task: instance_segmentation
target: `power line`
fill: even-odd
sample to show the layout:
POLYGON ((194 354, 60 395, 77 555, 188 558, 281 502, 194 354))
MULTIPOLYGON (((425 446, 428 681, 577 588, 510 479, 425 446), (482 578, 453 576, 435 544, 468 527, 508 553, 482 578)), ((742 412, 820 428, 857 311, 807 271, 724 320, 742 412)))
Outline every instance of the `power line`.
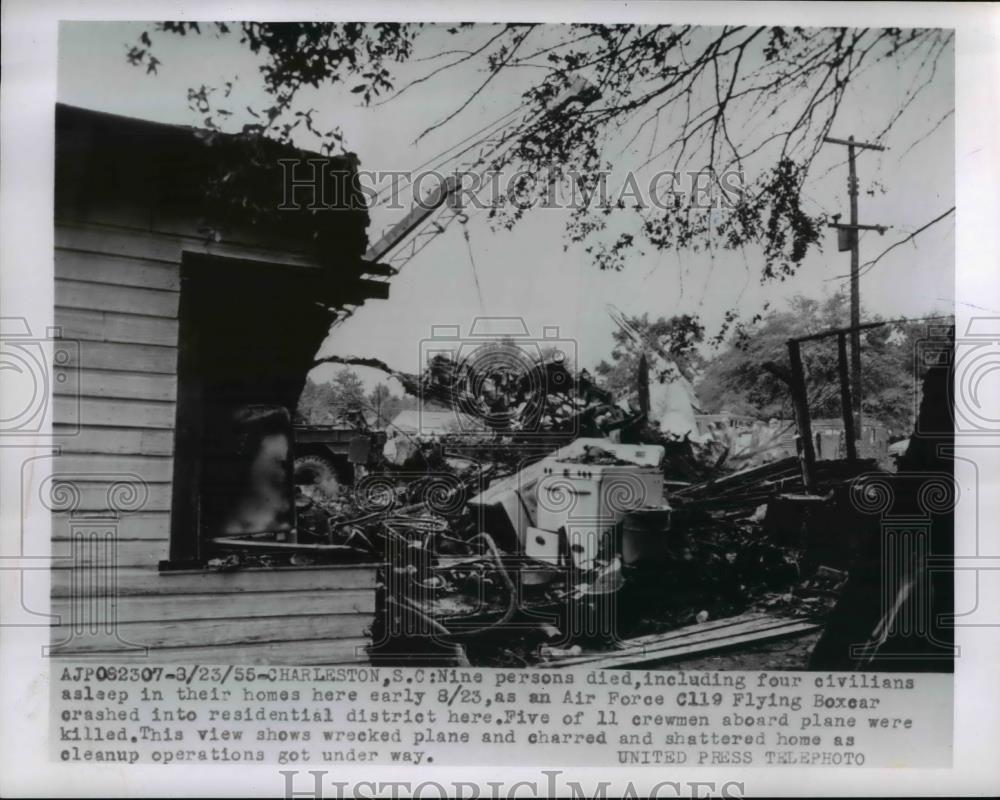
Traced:
POLYGON ((420 170, 431 165, 440 166, 460 157, 488 139, 495 129, 506 125, 508 118, 513 116, 529 104, 523 103, 517 107, 491 122, 413 168, 409 173, 411 177, 401 186, 388 187, 376 196, 378 202, 382 202, 382 195, 390 191, 404 188, 413 182, 412 176, 420 170), (452 151, 481 134, 485 134, 470 144, 464 150, 448 155, 452 151))
MULTIPOLYGON (((902 239, 889 246, 873 259, 861 265, 861 275, 866 274, 886 255, 892 250, 901 245, 909 241, 913 240, 916 236, 947 217, 955 211, 956 207, 953 206, 942 214, 918 228, 902 239)), ((850 274, 842 274, 825 279, 828 281, 837 280, 844 280, 850 278, 850 274)))
POLYGON ((468 221, 468 216, 463 214, 459 218, 462 225, 463 234, 467 247, 470 263, 475 284, 480 306, 481 313, 485 314, 485 306, 477 269, 467 225, 468 221))
POLYGON ((864 263, 861 268, 865 272, 870 271, 884 256, 897 247, 905 243, 914 239, 917 235, 948 216, 955 211, 955 206, 952 207, 940 215, 919 228, 907 236, 891 245, 873 259, 864 263))

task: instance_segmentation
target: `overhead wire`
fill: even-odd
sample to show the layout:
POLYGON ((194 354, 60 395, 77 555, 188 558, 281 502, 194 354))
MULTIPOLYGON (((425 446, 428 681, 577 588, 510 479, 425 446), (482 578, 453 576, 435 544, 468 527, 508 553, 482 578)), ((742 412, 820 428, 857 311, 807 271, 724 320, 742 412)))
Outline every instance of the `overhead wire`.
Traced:
POLYGON ((466 244, 473 277, 479 301, 480 309, 483 314, 486 314, 484 300, 477 269, 468 229, 468 224, 469 216, 463 213, 458 216, 459 220, 462 225, 463 234, 466 244))
POLYGON ((451 145, 413 168, 409 172, 410 177, 400 185, 395 184, 381 191, 376 194, 376 203, 381 203, 383 195, 405 188, 413 183, 413 176, 419 171, 433 165, 437 169, 467 153, 488 140, 494 129, 502 128, 509 124, 508 118, 512 117, 529 104, 525 102, 457 142, 451 145), (478 136, 480 137, 463 149, 455 153, 451 152, 478 136))

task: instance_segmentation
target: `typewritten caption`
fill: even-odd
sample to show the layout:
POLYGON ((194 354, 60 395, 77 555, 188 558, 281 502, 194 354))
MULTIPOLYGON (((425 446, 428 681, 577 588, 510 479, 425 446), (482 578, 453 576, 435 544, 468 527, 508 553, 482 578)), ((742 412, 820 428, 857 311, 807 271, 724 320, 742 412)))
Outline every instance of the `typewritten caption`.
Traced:
POLYGON ((442 668, 102 665, 91 663, 55 663, 52 670, 53 758, 64 763, 263 763, 302 765, 361 763, 410 765, 499 764, 537 765, 942 767, 951 764, 952 718, 952 676, 932 674, 558 670, 511 671, 442 668))

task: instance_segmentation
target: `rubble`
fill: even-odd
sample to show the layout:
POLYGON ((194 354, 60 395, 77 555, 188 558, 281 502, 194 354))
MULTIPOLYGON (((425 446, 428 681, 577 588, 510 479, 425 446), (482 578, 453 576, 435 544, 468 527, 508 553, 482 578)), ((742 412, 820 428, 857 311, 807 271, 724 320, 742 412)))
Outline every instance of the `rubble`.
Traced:
POLYGON ((316 364, 335 363, 376 368, 395 378, 407 393, 417 398, 425 405, 435 405, 456 411, 457 419, 464 417, 482 422, 493 435, 482 436, 483 444, 515 445, 515 457, 523 458, 526 453, 540 457, 581 436, 603 437, 618 434, 640 422, 639 415, 629 413, 615 405, 610 394, 597 386, 585 369, 575 376, 561 358, 550 356, 526 364, 525 355, 516 345, 508 347, 500 343, 481 355, 458 362, 442 354, 432 356, 423 374, 415 375, 393 369, 379 359, 332 356, 317 360, 316 364))
POLYGON ((642 414, 621 409, 584 374, 574 377, 560 361, 541 361, 522 373, 494 363, 458 364, 439 355, 420 377, 392 372, 413 393, 454 410, 458 420, 478 420, 485 425, 464 433, 430 437, 409 433, 390 436, 374 460, 366 454, 364 476, 333 494, 308 485, 295 488, 295 528, 284 536, 246 535, 216 538, 213 568, 227 570, 262 564, 308 565, 355 559, 384 563, 379 591, 384 612, 377 616, 373 659, 389 663, 416 655, 433 662, 504 666, 614 658, 608 654, 646 640, 661 649, 674 631, 731 627, 732 644, 771 637, 811 631, 836 600, 848 579, 842 563, 831 558, 802 532, 822 530, 816 523, 850 479, 875 467, 867 461, 822 461, 815 464, 812 492, 806 491, 798 458, 788 458, 736 471, 725 467, 731 443, 710 435, 666 434, 642 414))
MULTIPOLYGON (((393 648, 372 656, 392 661, 403 641, 407 653, 430 651, 450 664, 467 657, 470 663, 502 666, 530 664, 582 654, 581 646, 607 648, 614 636, 628 640, 721 619, 753 609, 782 616, 814 618, 826 610, 842 583, 833 567, 803 578, 796 549, 782 546, 767 531, 769 499, 798 488, 798 472, 791 460, 683 486, 670 494, 669 507, 660 488, 670 469, 663 446, 622 445, 607 439, 582 438, 509 475, 503 465, 479 463, 443 450, 435 461, 440 471, 403 472, 393 463, 333 498, 301 488, 295 499, 297 526, 283 543, 257 535, 215 539, 222 556, 213 563, 218 570, 285 563, 300 566, 354 558, 384 561, 385 624, 410 631, 393 648), (551 508, 539 508, 539 491, 546 496, 545 479, 567 480, 572 471, 586 484, 601 487, 601 476, 656 477, 657 494, 633 500, 633 510, 590 509, 608 524, 591 525, 574 539, 566 532, 573 524, 551 508), (453 478, 446 489, 438 482, 444 474, 453 478), (615 613, 613 622, 600 616, 615 613)), ((830 464, 827 477, 838 478, 845 470, 830 464)))
MULTIPOLYGON (((793 459, 678 487, 665 503, 661 484, 670 467, 664 446, 622 445, 607 439, 581 438, 511 474, 503 464, 485 464, 441 450, 435 471, 404 472, 391 463, 335 497, 300 489, 295 499, 297 528, 283 543, 259 536, 227 537, 214 540, 223 557, 215 560, 214 569, 230 569, 269 564, 308 565, 353 558, 384 561, 385 626, 406 632, 371 656, 392 663, 400 650, 445 662, 503 666, 543 663, 607 651, 616 639, 657 636, 685 626, 708 624, 753 610, 783 618, 816 619, 828 611, 846 580, 844 571, 826 565, 812 574, 802 573, 802 553, 776 533, 772 503, 801 489, 801 477, 793 459), (548 500, 546 480, 567 481, 578 472, 579 485, 597 487, 593 498, 606 497, 601 481, 623 476, 648 488, 655 475, 657 493, 632 497, 632 506, 583 508, 584 516, 606 521, 577 527, 548 500)), ((821 473, 830 486, 860 469, 825 461, 821 473)))

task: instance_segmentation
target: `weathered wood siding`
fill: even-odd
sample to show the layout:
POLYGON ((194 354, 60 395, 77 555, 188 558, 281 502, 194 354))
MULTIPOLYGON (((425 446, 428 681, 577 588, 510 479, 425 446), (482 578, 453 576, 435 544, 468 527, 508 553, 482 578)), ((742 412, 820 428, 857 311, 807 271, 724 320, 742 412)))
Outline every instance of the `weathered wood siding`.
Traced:
POLYGON ((74 518, 91 513, 99 515, 110 512, 108 490, 115 481, 141 483, 143 492, 132 501, 138 507, 123 515, 116 528, 118 567, 156 569, 158 561, 168 559, 175 408, 181 242, 149 233, 140 236, 129 230, 91 225, 57 224, 55 234, 55 324, 61 337, 76 342, 70 350, 75 381, 54 381, 56 441, 55 473, 67 476, 78 488, 73 516, 57 513, 53 519, 53 552, 67 551, 74 518))
POLYGON ((243 571, 231 573, 160 573, 157 564, 169 556, 174 442, 177 390, 178 305, 183 252, 204 253, 302 265, 303 258, 253 246, 211 245, 190 235, 57 219, 55 241, 55 322, 61 337, 77 343, 68 350, 74 381, 54 381, 56 450, 54 480, 74 490, 61 494, 53 487, 53 613, 59 616, 52 635, 55 655, 144 654, 159 660, 225 663, 335 663, 362 659, 375 603, 375 566, 355 566, 243 571))

